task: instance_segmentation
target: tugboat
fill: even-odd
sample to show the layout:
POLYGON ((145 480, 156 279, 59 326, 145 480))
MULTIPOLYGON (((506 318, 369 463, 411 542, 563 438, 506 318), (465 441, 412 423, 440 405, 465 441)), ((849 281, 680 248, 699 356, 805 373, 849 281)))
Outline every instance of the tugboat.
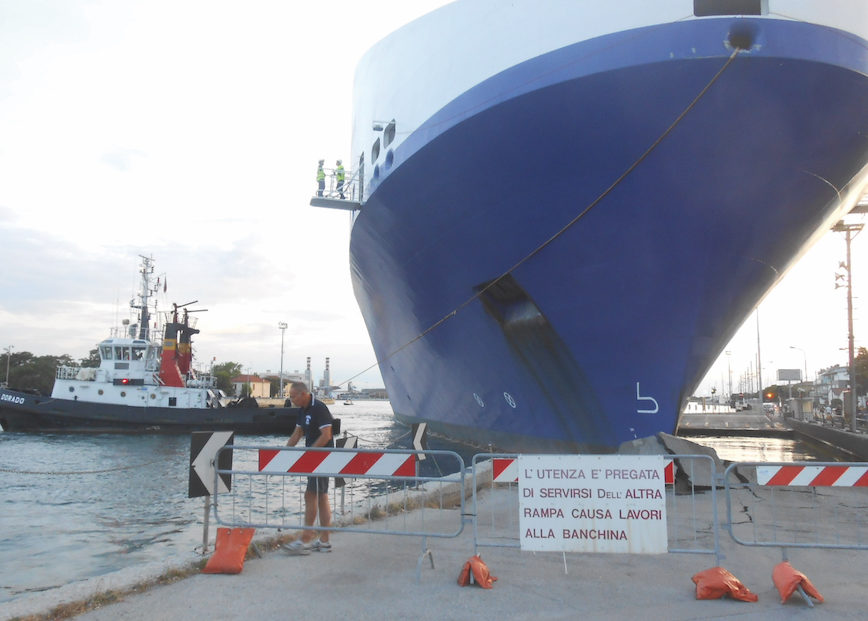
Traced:
POLYGON ((0 392, 0 423, 5 431, 70 432, 132 432, 177 433, 198 430, 229 430, 245 434, 292 434, 297 410, 289 407, 259 408, 254 398, 231 402, 216 386, 216 378, 206 375, 198 376, 192 367, 192 337, 200 331, 191 325, 188 306, 195 303, 175 304, 164 325, 162 343, 152 340, 150 324, 156 313, 151 311, 150 299, 157 289, 153 277, 153 259, 142 255, 140 304, 130 303, 138 312, 138 324, 126 325, 124 335, 103 340, 98 346, 100 364, 98 368, 63 366, 58 368, 52 394, 48 397, 2 388, 0 392))

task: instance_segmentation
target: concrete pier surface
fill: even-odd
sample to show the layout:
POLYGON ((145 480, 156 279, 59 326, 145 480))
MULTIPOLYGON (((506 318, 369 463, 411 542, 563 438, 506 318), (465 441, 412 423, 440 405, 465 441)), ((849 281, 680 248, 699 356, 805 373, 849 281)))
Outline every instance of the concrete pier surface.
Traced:
POLYGON ((786 434, 792 431, 783 424, 783 419, 779 417, 769 417, 760 410, 753 410, 748 412, 722 413, 683 413, 679 419, 679 435, 703 435, 708 434, 719 435, 767 435, 786 434))
MULTIPOLYGON (((469 523, 457 538, 427 538, 434 562, 433 570, 427 557, 422 560, 420 581, 415 573, 423 548, 422 537, 333 532, 334 552, 297 557, 278 550, 247 561, 241 575, 196 575, 173 584, 160 586, 76 617, 82 621, 221 620, 250 618, 363 619, 404 618, 441 621, 449 619, 722 619, 864 619, 866 603, 864 587, 868 569, 868 551, 848 550, 790 549, 787 555, 794 568, 806 574, 826 600, 810 608, 797 593, 783 605, 771 579, 773 567, 783 559, 779 549, 740 546, 723 530, 720 541, 724 559, 720 562, 760 598, 755 604, 730 599, 696 600, 692 575, 716 565, 715 555, 674 553, 649 555, 574 554, 525 552, 515 548, 481 547, 480 554, 497 580, 489 591, 476 586, 458 587, 457 578, 463 564, 473 553, 473 531, 469 523)), ((517 534, 516 489, 481 491, 479 513, 494 524, 511 524, 512 532, 517 534)), ((416 520, 430 530, 433 521, 459 523, 459 509, 426 510, 409 513, 401 519, 416 520)), ((697 500, 710 506, 710 493, 697 500)), ((851 508, 861 514, 864 508, 851 508)))

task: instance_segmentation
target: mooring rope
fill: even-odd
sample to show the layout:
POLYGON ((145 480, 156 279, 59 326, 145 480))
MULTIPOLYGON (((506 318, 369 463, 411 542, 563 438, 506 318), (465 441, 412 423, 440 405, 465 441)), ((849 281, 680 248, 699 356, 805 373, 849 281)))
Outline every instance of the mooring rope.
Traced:
POLYGON ((735 60, 741 48, 735 47, 726 61, 710 80, 657 139, 618 177, 601 193, 564 226, 483 288, 453 309, 425 330, 371 365, 338 385, 346 384, 372 369, 381 365, 455 316, 462 310, 480 297, 504 278, 509 275, 552 243, 583 218, 627 178, 674 130, 692 110, 735 60))
POLYGON ((144 467, 162 461, 161 459, 157 459, 138 464, 96 470, 74 471, 35 471, 0 468, 0 473, 32 475, 87 475, 121 471, 134 469, 144 467))
MULTIPOLYGON (((387 447, 410 435, 412 431, 407 431, 407 432, 395 438, 390 442, 384 442, 381 440, 375 440, 358 435, 354 433, 347 433, 345 437, 353 437, 360 441, 362 441, 371 444, 374 448, 387 447)), ((360 448, 371 448, 369 447, 357 447, 360 448)))

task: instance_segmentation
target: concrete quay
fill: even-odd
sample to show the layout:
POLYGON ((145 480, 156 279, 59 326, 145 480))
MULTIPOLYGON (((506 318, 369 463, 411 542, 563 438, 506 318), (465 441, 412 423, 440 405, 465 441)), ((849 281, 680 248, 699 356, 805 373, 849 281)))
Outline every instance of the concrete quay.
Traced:
MULTIPOLYGON (((791 565, 808 576, 826 600, 811 608, 796 594, 783 605, 770 577, 774 566, 783 559, 779 549, 740 546, 721 532, 722 565, 760 597, 756 604, 733 600, 696 600, 692 575, 716 565, 713 554, 634 555, 534 553, 512 548, 481 547, 480 554, 497 580, 490 591, 477 586, 459 587, 456 580, 463 563, 473 554, 473 532, 469 524, 457 538, 427 539, 435 567, 425 557, 421 567, 421 580, 416 580, 416 566, 424 547, 420 537, 333 532, 334 552, 295 557, 278 550, 247 561, 241 575, 196 575, 176 583, 155 588, 77 617, 80 621, 210 620, 237 619, 252 616, 259 618, 369 619, 404 618, 438 621, 449 619, 625 619, 650 618, 674 620, 735 618, 748 620, 803 619, 865 619, 864 577, 868 574, 868 553, 851 550, 789 549, 791 565)), ((481 491, 478 514, 498 524, 517 524, 515 489, 481 491)), ((442 521, 449 524, 461 519, 459 509, 413 511, 408 517, 429 527, 442 521)), ((710 493, 700 494, 697 501, 710 516, 710 493)), ((723 518, 722 502, 717 505, 723 518)))
POLYGON ((784 424, 780 417, 769 417, 761 411, 748 411, 730 413, 682 413, 679 419, 678 434, 682 436, 697 435, 745 435, 784 436, 792 434, 792 430, 784 424))
POLYGON ((850 455, 856 461, 868 461, 868 429, 862 420, 858 418, 859 426, 856 431, 850 431, 842 416, 806 421, 778 416, 768 416, 761 412, 713 413, 693 413, 684 413, 680 416, 678 433, 680 437, 719 435, 746 436, 799 436, 828 446, 840 452, 850 455))
POLYGON ((868 435, 862 426, 854 432, 845 427, 843 422, 836 424, 832 422, 808 422, 791 419, 785 419, 785 424, 799 435, 827 445, 851 455, 854 460, 868 461, 868 435))

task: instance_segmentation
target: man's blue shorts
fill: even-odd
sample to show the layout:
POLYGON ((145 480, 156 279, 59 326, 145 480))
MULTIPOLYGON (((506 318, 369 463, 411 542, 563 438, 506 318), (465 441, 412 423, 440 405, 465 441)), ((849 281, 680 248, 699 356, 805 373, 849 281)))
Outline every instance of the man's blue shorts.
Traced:
POLYGON ((314 492, 318 494, 323 494, 328 492, 329 482, 329 477, 308 477, 306 492, 314 492))

